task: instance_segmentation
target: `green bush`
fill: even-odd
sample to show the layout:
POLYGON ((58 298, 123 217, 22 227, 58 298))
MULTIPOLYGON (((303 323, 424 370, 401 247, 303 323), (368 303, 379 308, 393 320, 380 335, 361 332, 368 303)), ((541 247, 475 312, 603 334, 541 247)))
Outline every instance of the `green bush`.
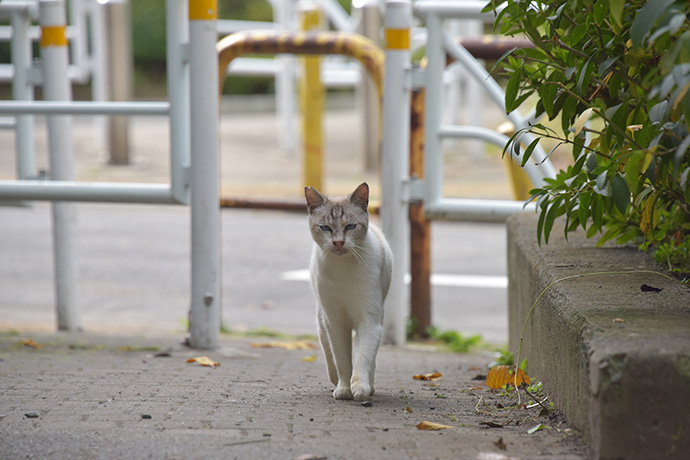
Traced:
MULTIPOLYGON (((148 1, 130 1, 132 23, 133 45, 133 51, 135 67, 135 82, 137 95, 142 96, 157 95, 165 91, 160 82, 165 81, 166 63, 165 0, 150 0, 148 1)), ((218 0, 219 18, 228 19, 237 19, 255 21, 272 21, 272 10, 270 4, 265 0, 218 0)), ((231 94, 247 94, 271 92, 273 87, 273 79, 242 76, 234 76, 225 80, 224 92, 231 94)))
MULTIPOLYGON (((502 60, 509 75, 505 100, 508 113, 529 98, 537 100, 537 111, 546 114, 551 121, 560 117, 560 132, 539 123, 526 129, 540 138, 549 138, 572 148, 572 165, 532 192, 539 208, 538 237, 547 243, 556 218, 565 216, 565 235, 579 227, 586 230, 587 238, 600 234, 599 244, 612 240, 621 243, 634 241, 677 271, 690 272, 690 192, 688 147, 690 143, 690 4, 684 1, 662 0, 588 0, 536 2, 509 0, 497 14, 495 26, 504 35, 527 35, 536 45, 535 49, 515 50, 502 60)), ((523 130, 514 135, 506 150, 519 148, 523 130)), ((503 1, 493 0, 486 10, 494 9, 503 1)), ((526 146, 524 164, 535 146, 526 146)))

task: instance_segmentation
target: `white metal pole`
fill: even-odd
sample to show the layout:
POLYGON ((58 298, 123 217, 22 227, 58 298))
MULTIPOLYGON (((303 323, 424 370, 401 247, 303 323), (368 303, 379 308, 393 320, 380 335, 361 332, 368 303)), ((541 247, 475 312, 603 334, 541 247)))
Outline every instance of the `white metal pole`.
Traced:
MULTIPOLYGON (((465 124, 475 126, 483 126, 484 102, 483 97, 484 91, 482 85, 474 78, 462 67, 460 67, 465 90, 465 101, 459 101, 462 107, 465 115, 465 124)), ((474 38, 480 38, 483 34, 483 22, 475 20, 469 20, 467 21, 462 21, 465 27, 465 37, 474 38)), ((472 142, 468 149, 476 156, 484 155, 485 145, 481 142, 472 142)), ((478 64, 485 66, 484 60, 478 60, 478 64)))
POLYGON ((424 142, 425 158, 425 207, 439 201, 442 196, 443 173, 441 140, 436 130, 441 124, 442 110, 444 97, 443 72, 445 65, 445 52, 442 47, 441 34, 442 23, 437 15, 430 13, 425 20, 428 32, 427 47, 427 66, 425 74, 425 138, 424 142))
POLYGON ((386 300, 383 341, 388 344, 401 345, 405 344, 405 323, 409 308, 409 295, 404 279, 408 264, 408 247, 409 239, 407 181, 409 174, 409 130, 410 90, 407 78, 410 62, 411 3, 406 0, 388 0, 386 4, 384 24, 385 64, 383 112, 382 187, 383 191, 381 213, 382 227, 391 247, 394 258, 394 266, 391 287, 386 300))
POLYGON ((173 197, 178 201, 184 203, 189 203, 190 187, 189 181, 190 159, 190 76, 189 63, 183 49, 189 42, 188 4, 186 0, 167 0, 166 5, 166 60, 168 84, 168 98, 170 105, 170 111, 171 185, 173 197))
MULTIPOLYGON (((76 213, 73 203, 55 202, 52 206, 55 282, 57 319, 58 329, 72 331, 79 329, 76 286, 77 270, 75 258, 75 247, 76 213)), ((67 74, 68 62, 68 50, 66 34, 65 6, 62 0, 41 0, 39 4, 39 20, 41 28, 40 48, 44 95, 45 99, 64 101, 72 100, 71 87, 67 74)), ((73 166, 73 151, 71 125, 71 117, 67 115, 50 115, 47 120, 51 179, 58 181, 70 181, 74 179, 73 166)))
MULTIPOLYGON (((17 100, 30 101, 34 98, 33 84, 30 79, 30 69, 32 62, 31 40, 28 32, 31 24, 31 20, 28 9, 13 12, 11 19, 12 30, 11 51, 14 70, 14 75, 12 81, 12 87, 13 99, 17 100)), ((18 179, 28 179, 36 176, 33 135, 33 115, 18 115, 16 119, 16 139, 17 175, 18 179)))
POLYGON ((69 22, 71 26, 71 41, 70 50, 72 63, 73 75, 77 83, 86 83, 90 74, 90 67, 88 61, 88 55, 87 22, 86 18, 88 8, 86 4, 86 0, 71 0, 69 11, 69 22))
MULTIPOLYGON (((90 37, 92 49, 91 66, 92 101, 102 102, 108 100, 109 75, 107 71, 107 58, 105 9, 106 5, 100 2, 94 2, 90 4, 91 12, 90 16, 91 18, 90 37)), ((98 150, 101 157, 105 158, 107 155, 106 140, 107 136, 107 118, 103 116, 95 116, 92 118, 93 124, 93 143, 98 150)))
MULTIPOLYGON (((282 147, 288 154, 293 155, 297 152, 298 139, 296 134, 298 130, 297 125, 297 102, 295 76, 296 66, 295 56, 289 55, 280 55, 275 58, 278 64, 275 76, 276 106, 278 125, 279 139, 282 147)), ((274 21, 279 24, 284 30, 295 31, 296 23, 294 19, 296 15, 295 6, 292 1, 279 0, 272 2, 274 21)))
MULTIPOLYGON (((380 120, 379 107, 380 103, 377 88, 362 65, 360 69, 361 77, 357 89, 361 131, 362 135, 360 143, 364 158, 364 166, 365 170, 374 172, 379 170, 380 140, 380 120)), ((353 2, 353 14, 358 15, 357 32, 370 39, 380 47, 381 12, 378 0, 363 0, 357 3, 353 2)))
POLYGON ((189 0, 189 50, 191 97, 191 151, 193 155, 191 176, 192 238, 192 291, 189 344, 195 348, 210 349, 218 347, 221 317, 221 264, 219 186, 219 134, 218 125, 219 105, 217 92, 218 84, 218 59, 216 49, 217 0, 189 0))

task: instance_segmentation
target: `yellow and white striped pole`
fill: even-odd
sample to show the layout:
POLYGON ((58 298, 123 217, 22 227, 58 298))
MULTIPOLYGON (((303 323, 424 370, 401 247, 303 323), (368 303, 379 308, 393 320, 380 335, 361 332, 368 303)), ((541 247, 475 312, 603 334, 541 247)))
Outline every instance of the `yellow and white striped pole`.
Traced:
POLYGON ((218 9, 217 0, 189 0, 189 42, 191 143, 192 277, 189 343, 193 348, 211 349, 219 347, 222 302, 221 297, 221 262, 219 187, 219 143, 218 58, 216 50, 218 9))
MULTIPOLYGON (((320 69, 321 63, 321 57, 317 55, 300 57, 302 65, 302 75, 299 82, 299 93, 302 125, 303 165, 302 171, 304 184, 323 191, 323 126, 322 121, 324 106, 324 89, 321 79, 320 69)), ((316 4, 309 2, 305 2, 300 5, 301 29, 306 32, 320 30, 322 27, 323 21, 321 12, 316 4)))
POLYGON ((386 4, 384 23, 385 63, 383 105, 383 126, 382 171, 381 179, 383 192, 382 196, 381 217, 382 228, 390 244, 394 259, 393 275, 389 292, 386 301, 383 338, 384 343, 402 346, 405 342, 405 328, 406 318, 409 314, 409 292, 404 280, 408 268, 409 218, 409 209, 406 185, 409 174, 409 138, 410 90, 407 71, 410 65, 410 31, 412 20, 411 2, 405 0, 388 0, 386 4))
MULTIPOLYGON (((75 331, 79 329, 80 324, 77 303, 77 267, 75 258, 76 240, 75 236, 76 216, 74 204, 64 202, 54 202, 52 206, 55 285, 57 324, 59 330, 75 331)), ((41 35, 39 40, 43 83, 43 95, 45 100, 60 101, 70 101, 72 97, 71 85, 67 75, 68 63, 68 41, 66 35, 66 23, 65 6, 63 0, 40 0, 39 5, 39 22, 41 29, 41 35)), ((74 181, 72 126, 71 117, 67 115, 49 115, 47 119, 50 172, 51 181, 74 181)))

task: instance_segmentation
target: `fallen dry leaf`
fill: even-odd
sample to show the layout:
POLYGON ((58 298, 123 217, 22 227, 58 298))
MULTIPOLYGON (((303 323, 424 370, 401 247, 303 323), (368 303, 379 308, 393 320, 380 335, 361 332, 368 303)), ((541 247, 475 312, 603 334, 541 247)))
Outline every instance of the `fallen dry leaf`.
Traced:
POLYGON ((525 372, 518 368, 517 371, 517 377, 514 373, 514 366, 501 365, 500 366, 496 366, 490 369, 487 375, 486 382, 490 389, 500 389, 505 385, 515 385, 519 386, 523 383, 530 384, 530 378, 525 372))
POLYGON ((506 444, 504 442, 502 437, 500 437, 496 442, 495 440, 494 445, 500 450, 504 450, 504 452, 507 448, 506 444))
POLYGON ((450 426, 436 423, 427 421, 421 421, 416 427, 420 430, 430 430, 434 431, 453 428, 453 426, 450 426))
POLYGON ((508 423, 511 423, 509 421, 503 424, 494 422, 492 421, 486 421, 484 422, 480 422, 479 425, 485 426, 489 428, 501 428, 505 427, 508 423))
POLYGON ((407 406, 404 411, 406 413, 413 413, 413 410, 409 407, 411 406, 407 406))
POLYGON ((651 286, 646 284, 642 284, 640 288, 642 292, 652 292, 657 293, 662 291, 664 289, 651 286))
POLYGON ((251 348, 279 348, 287 350, 310 350, 318 348, 313 344, 307 341, 270 341, 272 342, 254 343, 250 343, 251 348))
POLYGON ((204 356, 201 357, 191 358, 186 361, 188 363, 192 363, 196 362, 202 366, 211 367, 219 367, 220 363, 214 361, 208 357, 204 356))
POLYGON ((422 374, 413 375, 413 379, 417 380, 434 381, 438 380, 442 377, 442 373, 438 372, 434 373, 422 374))
POLYGON ((302 359, 303 362, 315 362, 318 355, 314 354, 303 358, 302 359))
POLYGON ((32 338, 28 338, 30 339, 21 340, 19 343, 22 345, 33 348, 38 349, 43 348, 41 347, 43 346, 38 343, 34 342, 32 338))

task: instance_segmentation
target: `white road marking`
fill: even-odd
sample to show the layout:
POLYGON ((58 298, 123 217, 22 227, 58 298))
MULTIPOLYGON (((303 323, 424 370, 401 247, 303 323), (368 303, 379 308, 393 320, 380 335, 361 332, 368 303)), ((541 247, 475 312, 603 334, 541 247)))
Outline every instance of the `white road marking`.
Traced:
MULTIPOLYGON (((441 274, 431 274, 431 282, 433 286, 452 287, 477 288, 485 288, 506 289, 508 285, 508 280, 506 276, 465 275, 441 274)), ((284 272, 281 275, 281 279, 285 281, 309 281, 309 270, 303 269, 284 272)), ((411 282, 409 273, 405 278, 406 283, 411 282)))

